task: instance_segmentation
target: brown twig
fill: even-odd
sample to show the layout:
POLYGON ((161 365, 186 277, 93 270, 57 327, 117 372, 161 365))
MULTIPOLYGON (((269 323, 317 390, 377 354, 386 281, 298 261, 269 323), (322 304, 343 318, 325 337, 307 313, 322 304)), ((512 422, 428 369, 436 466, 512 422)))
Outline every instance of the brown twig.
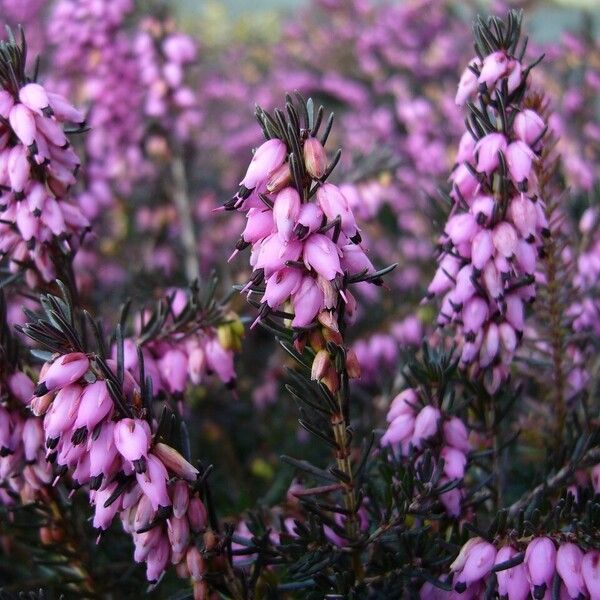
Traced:
POLYGON ((600 463, 600 447, 596 446, 587 451, 582 458, 576 461, 570 461, 553 475, 548 478, 533 489, 524 494, 521 498, 512 504, 508 509, 510 517, 514 517, 532 501, 535 497, 547 492, 558 488, 568 483, 577 469, 583 468, 600 463))

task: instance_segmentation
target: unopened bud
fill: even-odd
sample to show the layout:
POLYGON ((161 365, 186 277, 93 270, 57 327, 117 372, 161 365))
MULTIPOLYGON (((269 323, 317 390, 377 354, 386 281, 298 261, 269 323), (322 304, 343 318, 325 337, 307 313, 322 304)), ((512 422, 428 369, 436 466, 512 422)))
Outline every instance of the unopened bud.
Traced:
POLYGON ((303 335, 301 335, 293 341, 294 348, 300 353, 303 353, 304 350, 306 345, 306 337, 303 335))
POLYGON ((349 349, 346 354, 346 367, 349 378, 354 379, 360 378, 361 374, 361 368, 356 354, 353 349, 349 349))
POLYGON ((267 192, 272 193, 276 193, 288 186, 292 181, 289 163, 286 162, 279 167, 271 176, 267 183, 267 192))
POLYGON ((326 342, 331 342, 339 346, 343 346, 343 338, 339 332, 328 328, 323 328, 322 330, 323 336, 326 342))
POLYGON ((196 480, 199 473, 199 471, 192 465, 175 449, 163 443, 159 442, 153 447, 153 454, 164 464, 166 468, 172 471, 184 479, 192 482, 196 480))
POLYGON ((328 372, 331 362, 330 356, 327 350, 323 349, 318 351, 313 361, 311 371, 311 380, 321 380, 328 372))
POLYGON ((333 365, 331 365, 327 373, 323 379, 322 378, 322 383, 327 387, 332 394, 335 394, 339 389, 339 376, 333 365))
POLYGON ((50 532, 52 537, 53 543, 58 544, 64 541, 65 534, 64 529, 57 524, 58 523, 53 523, 50 527, 50 532))
POLYGON ((322 145, 316 137, 309 137, 304 144, 304 159, 307 172, 312 177, 319 180, 324 174, 327 168, 327 159, 325 151, 322 145))
POLYGON ((193 591, 193 600, 207 600, 209 597, 209 592, 208 585, 204 579, 194 582, 193 591))
POLYGON ((325 327, 335 332, 339 332, 339 326, 337 320, 334 316, 332 312, 327 310, 325 311, 321 311, 318 316, 318 321, 325 327))
POLYGON ((44 545, 49 545, 53 543, 53 539, 52 532, 50 527, 41 527, 39 531, 40 539, 41 543, 44 545))
POLYGON ((181 560, 180 562, 176 564, 175 569, 176 572, 179 578, 184 579, 186 579, 190 577, 190 573, 187 564, 186 560, 181 560))
POLYGON ((54 395, 55 394, 51 392, 42 396, 33 398, 30 404, 30 408, 33 414, 38 417, 44 416, 49 408, 52 402, 54 395))
POLYGON ((317 329, 312 329, 309 333, 309 344, 312 349, 318 352, 319 350, 324 349, 325 341, 321 332, 317 329))
POLYGON ((217 537, 214 532, 209 528, 204 534, 203 539, 204 545, 207 551, 213 550, 216 546, 218 541, 217 537))
POLYGON ((206 508, 201 500, 197 497, 191 499, 189 503, 187 515, 190 525, 191 530, 196 533, 203 531, 206 527, 208 520, 208 516, 206 508))
POLYGON ((196 581, 200 581, 205 571, 205 562, 199 550, 195 546, 191 546, 188 550, 186 555, 186 559, 187 567, 192 578, 196 581))

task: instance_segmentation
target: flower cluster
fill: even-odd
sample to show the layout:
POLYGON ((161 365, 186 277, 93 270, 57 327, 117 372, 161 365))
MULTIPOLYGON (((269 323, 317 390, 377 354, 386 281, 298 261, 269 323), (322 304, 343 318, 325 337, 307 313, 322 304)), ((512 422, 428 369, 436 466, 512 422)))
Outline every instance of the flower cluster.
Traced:
POLYGON ((68 88, 69 93, 92 105, 89 117, 90 131, 85 140, 86 162, 86 186, 78 198, 88 217, 97 218, 103 209, 112 205, 114 201, 112 185, 119 192, 129 192, 133 183, 147 172, 141 146, 144 130, 141 110, 143 91, 139 79, 139 69, 130 38, 123 30, 124 19, 133 11, 133 0, 117 0, 108 3, 91 0, 59 0, 54 6, 49 22, 48 35, 50 43, 55 47, 54 62, 61 75, 60 84, 68 88))
POLYGON ((367 338, 360 339, 353 345, 358 361, 361 366, 361 380, 366 383, 377 381, 383 371, 391 372, 397 365, 400 349, 406 347, 416 347, 421 343, 423 335, 422 331, 423 327, 417 316, 411 314, 405 318, 393 323, 390 328, 390 333, 379 332, 367 338))
POLYGON ((490 586, 486 583, 495 575, 496 583, 490 590, 497 589, 499 596, 511 600, 526 600, 530 598, 549 598, 557 592, 556 597, 574 599, 594 599, 600 597, 600 552, 596 550, 583 551, 578 544, 567 541, 556 541, 548 536, 533 537, 521 551, 511 545, 502 546, 499 550, 491 543, 479 537, 471 538, 463 547, 451 567, 453 575, 452 584, 456 593, 443 591, 430 584, 425 584, 420 593, 421 600, 430 600, 448 598, 480 598, 490 586))
MULTIPOLYGON (((61 333, 67 331, 74 351, 56 353, 42 367, 30 406, 35 415, 43 418, 43 429, 48 461, 54 464, 58 475, 69 473, 73 487, 88 486, 90 502, 94 507, 93 526, 101 530, 107 529, 116 515, 120 515, 125 530, 132 535, 135 546, 134 560, 145 563, 148 581, 156 581, 169 564, 176 565, 180 574, 200 582, 204 562, 193 541, 193 535, 203 532, 207 526, 206 511, 194 485, 199 473, 178 451, 162 440, 158 424, 148 413, 144 391, 120 362, 82 351, 77 333, 68 325, 69 313, 65 312, 61 333)), ((37 340, 40 332, 56 332, 48 322, 41 319, 25 326, 24 332, 37 340)))
MULTIPOLYGON (((148 327, 156 327, 156 317, 149 310, 140 315, 139 329, 137 338, 142 344, 141 356, 146 377, 150 377, 154 393, 159 394, 165 392, 174 395, 181 395, 190 384, 197 385, 205 382, 207 376, 214 373, 227 387, 235 388, 236 376, 234 365, 234 351, 240 351, 244 328, 238 317, 233 313, 225 316, 220 324, 207 323, 198 325, 206 314, 199 316, 197 300, 193 292, 180 289, 171 290, 169 306, 161 323, 160 337, 155 339, 148 327)), ((140 384, 140 366, 137 345, 133 338, 126 338, 124 342, 124 366, 140 384)), ((114 359, 117 351, 116 347, 112 350, 114 359)))
POLYGON ((29 285, 33 288, 40 277, 42 281, 50 281, 56 277, 54 253, 70 254, 76 249, 89 224, 79 207, 64 198, 75 181, 80 162, 63 130, 63 125, 69 123, 80 127, 84 121, 83 113, 72 107, 62 95, 49 92, 41 85, 25 75, 26 47, 23 37, 19 42, 12 38, 0 46, 0 114, 2 122, 0 126, 0 183, 2 190, 0 197, 0 252, 11 260, 10 269, 15 272, 25 268, 29 285))
POLYGON ((153 18, 147 18, 141 24, 141 31, 137 34, 134 44, 139 63, 141 81, 145 89, 145 112, 151 118, 157 120, 160 125, 169 131, 173 131, 178 138, 184 141, 189 139, 191 132, 198 128, 201 120, 198 108, 198 101, 194 92, 185 82, 185 69, 197 60, 197 51, 195 42, 186 34, 174 31, 174 22, 162 22, 153 18))
POLYGON ((6 322, 6 305, 3 296, 0 296, 0 504, 9 505, 33 502, 39 495, 39 490, 51 483, 53 475, 51 466, 45 461, 42 424, 38 418, 29 414, 26 408, 34 389, 33 381, 18 367, 18 349, 14 339, 10 334, 6 322))
POLYGON ((27 414, 25 409, 33 391, 33 383, 22 371, 15 371, 6 382, 0 383, 0 392, 2 399, 0 406, 0 503, 6 505, 14 504, 17 497, 20 502, 25 504, 35 500, 40 490, 51 483, 53 476, 52 467, 45 459, 42 424, 39 418, 27 414))
POLYGON ((546 127, 541 115, 525 107, 524 98, 528 90, 528 74, 532 66, 524 68, 518 53, 520 23, 513 18, 504 29, 490 35, 484 24, 479 25, 477 49, 479 56, 472 60, 461 79, 455 101, 462 105, 476 93, 476 103, 469 103, 468 131, 462 137, 457 156, 457 165, 451 176, 453 207, 440 241, 439 267, 427 290, 430 296, 444 294, 437 325, 456 324, 461 340, 461 363, 474 374, 486 370, 486 387, 493 393, 505 379, 524 328, 525 305, 534 300, 536 293, 534 284, 537 260, 543 237, 549 235, 544 202, 538 195, 533 165, 542 149, 542 140, 546 127))
MULTIPOLYGON (((443 461, 443 475, 439 483, 443 485, 451 481, 463 479, 471 447, 467 428, 459 417, 446 415, 434 405, 424 403, 418 391, 413 388, 407 388, 393 399, 387 414, 388 427, 381 439, 381 446, 389 446, 399 455, 420 456, 426 448, 431 448, 436 456, 443 461)), ((440 494, 440 500, 451 516, 459 516, 461 511, 462 490, 455 487, 440 494)))
POLYGON ((337 162, 329 163, 323 145, 328 135, 330 123, 321 139, 317 138, 323 111, 309 124, 302 128, 298 122, 286 125, 281 112, 277 112, 281 125, 260 108, 258 114, 267 139, 255 152, 237 195, 224 206, 228 210, 240 210, 246 213, 247 223, 233 255, 251 245, 252 279, 247 286, 252 294, 264 281, 264 288, 260 293, 261 310, 257 321, 272 312, 290 315, 292 328, 310 328, 322 311, 337 308, 341 297, 351 318, 355 308, 354 296, 345 287, 344 280, 353 277, 363 278, 373 275, 374 269, 360 244, 361 236, 348 201, 338 186, 325 181, 337 162))

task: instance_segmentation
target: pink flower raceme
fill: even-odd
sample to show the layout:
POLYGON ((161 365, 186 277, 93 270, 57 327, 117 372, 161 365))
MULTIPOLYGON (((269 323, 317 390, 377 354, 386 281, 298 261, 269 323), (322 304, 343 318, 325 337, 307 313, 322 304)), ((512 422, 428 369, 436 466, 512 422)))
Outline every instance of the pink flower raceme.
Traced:
MULTIPOLYGON (((431 405, 424 405, 417 390, 409 387, 394 398, 387 414, 388 427, 381 440, 381 446, 390 446, 398 455, 407 455, 412 449, 418 458, 425 447, 431 447, 434 454, 444 461, 442 483, 464 478, 470 444, 468 438, 468 431, 460 417, 443 415, 438 407, 431 405)), ((456 487, 440 495, 440 500, 450 515, 459 516, 462 491, 456 487)))
POLYGON ((514 545, 502 545, 498 551, 493 544, 480 538, 472 538, 462 547, 458 556, 449 569, 453 574, 454 593, 440 591, 438 596, 433 596, 433 589, 426 584, 421 589, 420 597, 425 600, 431 598, 479 598, 484 589, 497 589, 500 598, 511 600, 527 600, 531 598, 550 598, 558 576, 560 597, 576 600, 593 599, 600 597, 600 554, 595 550, 584 552, 577 544, 569 542, 556 542, 549 537, 535 537, 522 545, 521 554, 514 545), (490 586, 494 569, 496 582, 490 586))
POLYGON ((86 187, 78 196, 78 203, 88 218, 97 219, 104 209, 114 205, 115 193, 130 193, 133 184, 149 174, 149 165, 143 155, 142 147, 144 132, 143 116, 144 92, 142 65, 135 53, 134 39, 126 32, 124 24, 134 7, 132 0, 116 0, 106 3, 89 0, 57 0, 48 19, 48 39, 54 50, 54 63, 60 71, 60 85, 92 106, 89 117, 90 130, 85 139, 86 169, 86 187))
POLYGON ((502 98, 507 120, 503 121, 494 106, 489 106, 481 121, 472 113, 468 130, 462 138, 458 155, 459 163, 450 178, 453 184, 451 195, 455 203, 440 239, 439 267, 428 289, 429 296, 443 296, 438 321, 439 326, 455 324, 458 330, 462 367, 470 369, 474 374, 485 371, 484 383, 490 392, 494 392, 508 375, 510 365, 524 329, 525 305, 535 299, 535 274, 543 237, 549 235, 544 202, 537 192, 537 182, 533 166, 541 152, 545 124, 541 116, 531 109, 524 107, 522 99, 528 88, 527 70, 503 48, 471 64, 468 92, 460 92, 460 100, 478 94, 502 98))
MULTIPOLYGON (((89 489, 90 501, 95 508, 93 526, 101 530, 107 529, 116 515, 120 516, 124 529, 132 535, 135 546, 134 560, 146 563, 147 580, 156 581, 170 564, 175 565, 181 576, 200 581, 205 568, 202 557, 198 554, 192 538, 207 527, 206 509, 191 487, 199 472, 174 449, 153 439, 156 424, 138 416, 140 402, 138 386, 128 369, 124 371, 123 396, 117 405, 95 357, 91 358, 82 353, 70 353, 58 357, 43 366, 37 387, 29 386, 29 392, 35 394, 30 406, 35 414, 44 419, 31 418, 15 430, 23 440, 23 455, 29 461, 35 461, 37 451, 43 452, 43 441, 45 436, 47 451, 46 471, 27 466, 25 470, 30 487, 36 479, 34 475, 46 482, 52 477, 51 463, 56 463, 58 476, 68 471, 75 487, 85 486, 89 489), (129 416, 123 414, 123 401, 129 406, 133 414, 129 416)), ((7 448, 16 458, 14 442, 10 437, 3 442, 4 409, 0 408, 0 443, 11 444, 7 448)), ((108 359, 105 367, 116 372, 116 362, 108 359)))
POLYGON ((147 17, 142 22, 134 41, 135 52, 139 63, 141 78, 145 93, 144 109, 148 116, 159 121, 165 131, 173 131, 179 140, 184 141, 189 140, 191 135, 200 125, 202 118, 195 92, 185 83, 186 69, 197 60, 196 44, 192 38, 182 33, 173 32, 174 25, 171 21, 162 22, 155 18, 147 17))
MULTIPOLYGON (((215 325, 199 326, 198 319, 193 316, 192 299, 185 289, 174 289, 169 292, 173 299, 169 315, 165 322, 165 327, 171 329, 171 333, 158 340, 151 339, 145 340, 141 351, 144 363, 145 375, 151 379, 154 392, 181 395, 190 384, 198 385, 205 382, 208 376, 214 374, 218 379, 231 388, 235 387, 236 377, 234 366, 234 351, 241 349, 241 339, 244 329, 236 314, 230 313, 223 318, 223 323, 215 325), (179 322, 179 317, 185 313, 191 318, 179 322)), ((127 337, 124 341, 124 365, 138 382, 139 370, 137 345, 133 339, 127 337)), ((136 332, 138 336, 144 337, 144 320, 152 317, 142 313, 136 332)), ((116 358, 116 346, 113 350, 113 358, 116 358)))
MULTIPOLYGON (((0 82, 0 112, 2 119, 0 130, 0 183, 2 190, 0 197, 0 254, 10 258, 10 270, 15 271, 25 268, 29 286, 35 286, 39 279, 50 282, 56 275, 52 257, 55 252, 74 253, 89 225, 79 206, 66 200, 69 189, 75 182, 80 163, 63 130, 65 124, 81 125, 84 120, 83 114, 70 105, 62 96, 50 92, 43 86, 26 78, 22 80, 3 78, 0 82)), ((4 43, 16 57, 25 62, 25 49, 13 41, 4 43)), ((7 73, 15 67, 7 63, 4 68, 7 73)))
POLYGON ((377 333, 367 338, 358 340, 353 346, 361 368, 361 382, 368 384, 375 382, 381 376, 382 370, 392 373, 397 364, 398 356, 401 348, 415 346, 422 342, 422 323, 416 315, 410 315, 405 318, 394 323, 391 327, 391 333, 377 333))
POLYGON ((26 504, 35 501, 39 496, 39 491, 52 482, 52 466, 45 461, 44 436, 41 419, 26 413, 27 396, 33 393, 34 384, 22 371, 14 370, 6 377, 2 377, 2 371, 6 370, 9 362, 4 353, 4 348, 0 347, 0 359, 3 363, 0 369, 0 431, 0 505, 13 505, 19 501, 26 504))
POLYGON ((250 263, 253 269, 253 276, 248 286, 250 295, 260 293, 261 311, 257 321, 271 312, 291 315, 293 328, 308 328, 322 311, 336 308, 340 297, 350 305, 355 301, 348 290, 340 291, 344 277, 365 276, 375 271, 360 244, 360 234, 349 201, 339 187, 319 180, 327 173, 326 155, 322 143, 307 130, 298 142, 301 153, 296 159, 290 141, 277 136, 267 140, 256 150, 237 195, 224 205, 227 210, 239 210, 246 213, 247 225, 233 255, 251 245, 250 263), (304 189, 298 189, 299 181, 292 185, 293 171, 301 167, 306 176, 308 190, 312 185, 315 193, 308 196, 304 189), (303 166, 297 167, 298 161, 302 161, 303 166))

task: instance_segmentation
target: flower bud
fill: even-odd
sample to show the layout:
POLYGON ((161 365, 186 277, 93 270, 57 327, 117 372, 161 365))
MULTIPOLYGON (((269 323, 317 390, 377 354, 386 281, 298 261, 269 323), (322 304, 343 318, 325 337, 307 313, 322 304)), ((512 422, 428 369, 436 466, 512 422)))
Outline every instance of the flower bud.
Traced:
POLYGON ((144 473, 136 473, 136 478, 145 495, 151 500, 152 507, 155 511, 165 507, 171 507, 171 501, 167 492, 167 486, 168 474, 161 458, 149 453, 147 460, 147 467, 144 473))
POLYGON ((196 533, 203 531, 207 527, 208 521, 208 514, 205 506, 199 498, 195 497, 190 499, 187 513, 187 517, 189 520, 192 531, 196 533))
POLYGON ((443 425, 443 434, 445 443, 449 446, 456 448, 466 454, 470 449, 470 444, 468 440, 468 432, 466 427, 462 420, 458 417, 454 416, 445 421, 443 425))
POLYGON ((532 166, 532 161, 536 158, 534 153, 526 143, 520 140, 510 144, 506 150, 506 160, 509 172, 512 178, 519 189, 525 189, 524 184, 530 175, 532 166))
POLYGON ((349 378, 353 379, 357 379, 361 377, 361 367, 357 355, 353 349, 348 349, 346 355, 346 367, 349 378))
MULTIPOLYGON (((529 583, 527 579, 527 574, 523 563, 510 568, 501 570, 496 572, 499 596, 508 600, 527 600, 529 597, 529 583)), ((505 546, 498 551, 495 562, 496 565, 506 562, 512 558, 517 552, 511 546, 505 546)))
POLYGON ((444 474, 450 479, 460 479, 464 477, 465 469, 467 458, 463 452, 450 446, 446 446, 441 449, 440 456, 444 461, 444 474))
POLYGON ((556 561, 556 549, 553 541, 546 537, 536 537, 528 544, 525 555, 525 564, 534 593, 538 597, 550 588, 554 576, 556 561))
POLYGON ((89 367, 89 361, 85 354, 81 353, 70 353, 59 357, 52 363, 39 383, 34 392, 36 396, 43 396, 48 392, 65 386, 74 383, 84 375, 89 367))
POLYGON ((424 440, 431 438, 437 431, 441 414, 438 408, 429 405, 422 408, 415 419, 414 428, 412 439, 412 443, 416 448, 420 448, 424 440))
POLYGON ((153 452, 167 468, 184 479, 193 482, 198 478, 199 471, 192 465, 175 449, 159 441, 153 448, 153 452))
POLYGON ((270 139, 263 143, 255 152, 244 178, 239 184, 250 190, 253 189, 260 183, 266 180, 275 170, 279 168, 284 161, 287 153, 287 149, 285 143, 278 139, 270 139))
POLYGON ((177 348, 170 348, 158 361, 161 373, 161 377, 167 388, 172 393, 180 393, 184 391, 187 385, 188 365, 188 358, 184 351, 177 348))
POLYGON ((325 151, 319 140, 315 137, 310 137, 305 141, 303 151, 305 164, 307 173, 314 179, 320 179, 326 171, 327 167, 327 159, 325 151))
POLYGON ((542 118, 534 111, 526 108, 525 110, 521 111, 515 116, 513 128, 518 138, 528 145, 532 144, 538 139, 545 127, 545 124, 542 118))
POLYGON ((560 544, 556 557, 556 569, 567 589, 570 598, 580 598, 585 596, 586 590, 582 574, 582 565, 583 553, 579 547, 572 543, 560 544))
POLYGON ((273 172, 266 186, 267 192, 272 193, 276 193, 289 186, 292 180, 289 163, 285 162, 277 169, 273 172))
POLYGON ((300 212, 301 202, 300 196, 297 190, 291 187, 286 187, 277 194, 273 207, 273 216, 279 236, 285 241, 289 241, 292 237, 295 224, 300 212))
POLYGON ((20 371, 17 371, 8 377, 8 386, 13 396, 25 405, 30 401, 34 391, 34 385, 31 379, 24 373, 20 371))
POLYGON ((486 57, 483 62, 478 80, 478 83, 485 83, 488 90, 491 90, 495 85, 497 81, 505 75, 509 65, 507 55, 502 51, 496 51, 486 57))
POLYGON ((119 453, 127 460, 134 464, 137 473, 145 471, 145 462, 144 458, 147 456, 151 441, 151 430, 146 420, 126 418, 118 421, 114 427, 114 442, 119 453))
POLYGON ((36 132, 36 127, 34 115, 28 107, 20 103, 13 106, 14 107, 10 110, 9 119, 10 125, 17 136, 24 146, 29 147, 34 143, 36 132))
POLYGON ((478 159, 477 162, 477 171, 490 175, 499 166, 499 152, 506 153, 507 145, 506 137, 501 133, 489 133, 478 141, 475 147, 478 159))
POLYGON ((181 518, 186 514, 189 504, 190 499, 189 494, 189 486, 184 480, 178 480, 173 487, 172 499, 173 501, 173 513, 176 518, 181 518))
POLYGON ((191 576, 195 580, 200 581, 206 569, 205 562, 202 556, 196 546, 192 545, 188 550, 186 554, 186 563, 191 576))
POLYGON ((342 273, 338 248, 331 239, 322 234, 313 233, 305 240, 303 250, 303 260, 306 266, 309 270, 313 269, 328 281, 332 281, 338 273, 342 273))
POLYGON ((163 537, 159 540, 157 544, 152 547, 152 551, 148 554, 146 562, 146 577, 149 582, 153 582, 158 580, 167 566, 169 561, 170 551, 170 547, 167 539, 163 537))
POLYGON ((318 381, 322 379, 326 375, 331 364, 330 356, 328 350, 323 349, 318 351, 313 361, 311 369, 311 379, 318 381))
POLYGON ((582 560, 581 570, 585 584, 590 595, 591 600, 600 600, 600 551, 596 550, 589 550, 584 556, 582 560))
POLYGON ((470 585, 482 580, 488 576, 494 564, 497 552, 494 546, 480 538, 476 538, 478 542, 470 546, 465 553, 464 558, 464 564, 455 582, 455 591, 462 592, 470 585))
POLYGON ((477 76, 469 67, 478 66, 479 60, 476 58, 471 60, 468 67, 463 71, 460 79, 457 92, 455 98, 455 103, 459 106, 463 106, 472 94, 476 93, 477 87, 477 76))
POLYGON ((339 389, 339 375, 336 370, 332 363, 329 367, 321 381, 328 389, 334 395, 339 389))
POLYGON ((408 452, 408 447, 413 435, 414 430, 415 416, 411 413, 402 413, 395 418, 389 425, 387 430, 381 439, 381 446, 389 445, 395 448, 400 447, 403 453, 408 452))
POLYGON ((52 402, 53 398, 53 393, 50 392, 42 396, 34 396, 30 404, 30 408, 33 414, 38 417, 44 416, 49 408, 52 402))
POLYGON ((418 396, 416 392, 413 388, 408 388, 397 395, 392 401, 386 417, 387 422, 391 422, 402 414, 410 414, 414 419, 415 411, 418 401, 418 396))

